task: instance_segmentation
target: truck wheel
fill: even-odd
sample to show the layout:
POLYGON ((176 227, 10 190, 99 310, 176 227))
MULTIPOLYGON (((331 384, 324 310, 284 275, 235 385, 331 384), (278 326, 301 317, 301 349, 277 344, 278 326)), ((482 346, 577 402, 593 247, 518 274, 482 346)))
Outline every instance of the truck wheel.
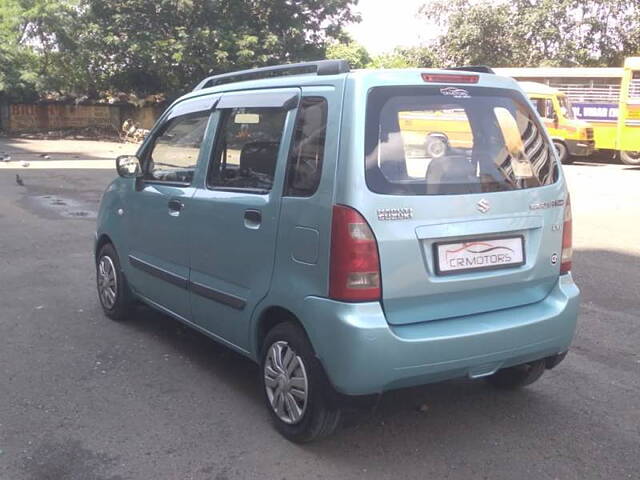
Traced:
POLYGON ((562 164, 568 164, 573 163, 573 158, 569 154, 568 150, 566 146, 563 142, 557 141, 553 141, 554 146, 558 154, 559 159, 562 164))
POLYGON ((640 151, 620 151, 620 158, 622 162, 628 165, 635 166, 640 166, 640 151))
POLYGON ((276 428, 286 439, 298 443, 307 443, 329 435, 338 427, 342 412, 327 400, 332 389, 305 333, 298 325, 287 321, 276 325, 267 335, 263 344, 261 359, 261 379, 267 407, 276 428))
POLYGON ((114 247, 110 244, 105 244, 100 250, 96 259, 96 276, 98 297, 104 312, 108 317, 114 320, 119 321, 125 320, 131 314, 134 307, 134 303, 125 278, 121 270, 119 259, 114 247))
POLYGON ((540 378, 544 372, 546 367, 545 359, 541 359, 536 361, 499 370, 492 375, 485 378, 487 382, 496 387, 504 389, 517 389, 531 384, 540 378))

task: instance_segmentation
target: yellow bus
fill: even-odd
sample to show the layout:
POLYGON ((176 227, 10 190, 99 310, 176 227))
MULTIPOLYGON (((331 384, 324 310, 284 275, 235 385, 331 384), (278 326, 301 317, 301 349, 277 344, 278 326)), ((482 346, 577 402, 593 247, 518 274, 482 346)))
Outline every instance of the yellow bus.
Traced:
POLYGON ((588 121, 593 127, 594 131, 595 148, 619 151, 622 162, 631 165, 640 165, 640 57, 630 57, 625 60, 623 68, 498 68, 494 69, 497 74, 514 77, 516 80, 542 83, 559 90, 567 95, 571 102, 573 111, 577 118, 588 121))
POLYGON ((557 89, 541 83, 524 81, 519 83, 537 110, 558 152, 559 159, 563 163, 570 163, 578 157, 584 157, 589 156, 593 153, 595 146, 593 127, 587 121, 576 118, 572 105, 566 94, 557 89))

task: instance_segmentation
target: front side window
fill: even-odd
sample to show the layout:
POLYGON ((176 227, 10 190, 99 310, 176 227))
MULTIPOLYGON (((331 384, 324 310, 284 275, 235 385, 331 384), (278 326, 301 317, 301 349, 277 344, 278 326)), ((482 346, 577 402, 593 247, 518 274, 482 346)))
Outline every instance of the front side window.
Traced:
POLYGON ((292 144, 288 160, 287 175, 287 183, 284 195, 293 196, 311 196, 316 191, 319 184, 322 170, 327 121, 327 100, 320 97, 306 97, 301 101, 294 131, 292 144))
POLYGON ((221 124, 218 131, 217 144, 207 177, 208 187, 234 190, 249 190, 258 193, 268 193, 272 188, 279 148, 281 143, 287 110, 280 108, 235 108, 222 110, 221 124))
POLYGON ((554 183, 559 176, 550 145, 539 122, 526 101, 518 92, 501 89, 474 87, 459 88, 427 86, 421 87, 376 87, 369 92, 366 119, 365 146, 366 181, 369 189, 377 193, 403 195, 432 195, 489 192, 530 188, 554 183))
POLYGON ((155 141, 145 166, 144 180, 152 181, 185 184, 190 184, 195 170, 200 149, 209 118, 209 111, 204 111, 178 116, 168 121, 155 141))

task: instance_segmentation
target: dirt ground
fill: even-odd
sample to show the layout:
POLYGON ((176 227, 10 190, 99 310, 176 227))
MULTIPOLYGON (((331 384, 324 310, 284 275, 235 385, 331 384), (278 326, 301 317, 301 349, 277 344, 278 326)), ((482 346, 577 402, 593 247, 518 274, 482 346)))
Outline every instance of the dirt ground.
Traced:
POLYGON ((135 154, 140 144, 132 143, 121 143, 113 141, 82 140, 72 139, 53 139, 49 140, 20 138, 0 137, 0 163, 8 163, 1 160, 8 155, 12 161, 16 161, 75 160, 112 160, 119 155, 128 154, 135 154), (44 154, 50 158, 43 158, 44 154))

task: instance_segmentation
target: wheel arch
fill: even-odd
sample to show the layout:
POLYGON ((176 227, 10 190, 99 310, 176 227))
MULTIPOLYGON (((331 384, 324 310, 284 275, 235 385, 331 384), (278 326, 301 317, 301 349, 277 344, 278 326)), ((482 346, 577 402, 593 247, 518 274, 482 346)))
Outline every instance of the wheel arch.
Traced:
POLYGON ((297 315, 287 308, 277 305, 272 305, 263 309, 259 315, 255 325, 252 343, 253 351, 257 360, 259 360, 262 350, 262 344, 267 334, 272 328, 281 323, 290 322, 299 326, 305 333, 309 339, 308 333, 304 325, 297 315))
POLYGON ((109 244, 114 245, 114 249, 116 247, 115 246, 112 240, 109 235, 108 235, 104 233, 97 238, 95 246, 94 255, 94 256, 97 262, 97 258, 98 254, 104 245, 109 244))

